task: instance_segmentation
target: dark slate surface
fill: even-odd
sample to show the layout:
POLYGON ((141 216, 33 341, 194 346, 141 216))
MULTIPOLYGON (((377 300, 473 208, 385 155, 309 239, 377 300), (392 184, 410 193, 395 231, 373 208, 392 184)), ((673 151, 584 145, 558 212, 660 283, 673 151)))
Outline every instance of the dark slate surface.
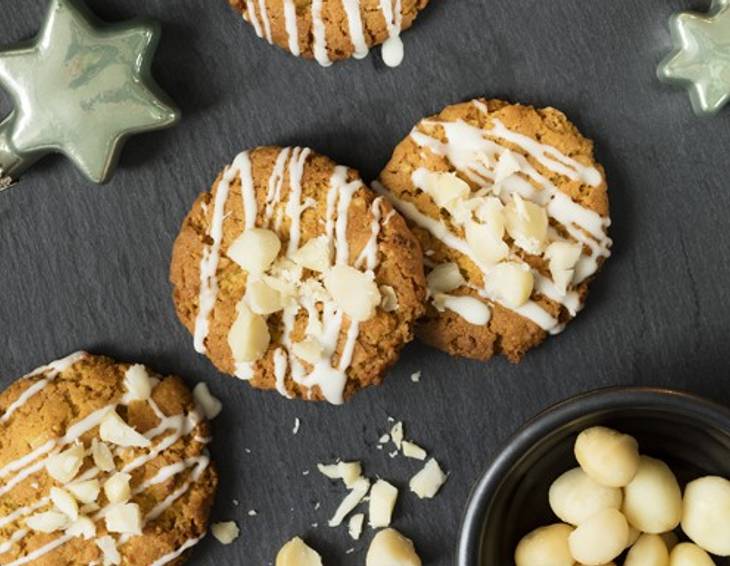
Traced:
MULTIPOLYGON (((710 121, 692 116, 686 94, 657 83, 654 67, 669 48, 667 17, 677 9, 705 9, 710 2, 673 0, 564 0, 557 2, 498 0, 435 0, 406 37, 406 62, 396 70, 385 68, 376 51, 365 61, 340 63, 329 69, 291 57, 259 40, 221 0, 89 0, 95 12, 112 21, 145 14, 162 20, 164 31, 155 74, 184 110, 184 122, 174 130, 133 139, 111 184, 101 188, 89 184, 62 158, 46 159, 0 199, 0 368, 3 386, 35 366, 82 348, 181 374, 191 383, 204 379, 225 403, 213 449, 222 477, 213 519, 237 519, 243 533, 234 545, 224 547, 209 538, 194 552, 193 564, 268 564, 287 537, 302 534, 324 554, 327 564, 362 564, 371 533, 354 545, 343 530, 324 526, 344 492, 317 474, 302 475, 317 462, 338 457, 363 459, 369 475, 382 475, 404 488, 417 466, 373 449, 389 414, 406 421, 409 434, 430 450, 452 474, 437 499, 421 503, 403 489, 394 524, 415 539, 427 564, 449 565, 469 488, 502 444, 521 423, 553 402, 590 389, 617 384, 650 384, 687 388, 730 404, 726 367, 730 306, 725 288, 730 277, 729 109, 710 121), (360 170, 368 178, 375 176, 395 145, 421 116, 478 94, 562 108, 596 144, 610 181, 615 254, 595 285, 588 307, 566 332, 530 354, 519 367, 500 360, 485 364, 453 359, 417 344, 409 346, 384 386, 365 392, 344 408, 284 401, 275 393, 261 393, 218 373, 192 349, 192 339, 175 318, 167 275, 172 242, 187 208, 238 150, 261 144, 306 144, 360 170), (303 421, 299 435, 291 435, 295 416, 303 421), (415 370, 424 370, 419 385, 408 378, 415 370)), ((45 9, 43 0, 0 0, 0 42, 25 39, 37 30, 45 9)))

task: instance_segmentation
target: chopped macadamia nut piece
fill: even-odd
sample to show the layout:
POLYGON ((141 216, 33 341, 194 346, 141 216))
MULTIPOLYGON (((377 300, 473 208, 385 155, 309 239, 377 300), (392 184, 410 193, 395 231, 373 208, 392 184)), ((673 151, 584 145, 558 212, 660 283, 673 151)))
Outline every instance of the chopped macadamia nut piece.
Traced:
POLYGON ((313 365, 320 361, 322 359, 323 349, 319 341, 311 337, 307 337, 303 341, 293 344, 292 349, 293 353, 300 359, 313 365))
POLYGON ((504 207, 500 199, 495 197, 482 198, 475 211, 476 217, 483 223, 487 225, 495 239, 500 240, 503 238, 505 230, 504 207))
POLYGON ((447 477, 441 469, 438 463, 435 459, 431 458, 426 464, 423 469, 411 478, 409 486, 411 491, 417 495, 421 499, 434 497, 445 482, 447 477))
POLYGON ((500 154, 494 173, 494 183, 495 185, 499 184, 509 177, 521 171, 522 168, 515 154, 511 150, 507 149, 500 154))
POLYGON ((237 317, 230 329, 228 336, 228 343, 230 347, 235 361, 241 363, 254 362, 263 356, 267 350, 270 342, 270 335, 266 321, 262 316, 253 312, 242 300, 237 306, 237 317))
POLYGON ((75 521, 79 515, 79 510, 78 503, 70 493, 64 489, 56 487, 52 487, 50 491, 50 498, 56 509, 65 514, 71 521, 75 521))
POLYGON ((466 241, 477 260, 488 265, 496 264, 507 257, 509 253, 509 248, 500 236, 495 235, 493 227, 490 225, 471 221, 466 223, 465 230, 466 241))
POLYGON ((664 542, 659 535, 649 534, 642 534, 631 548, 624 562, 624 566, 669 566, 669 552, 664 542))
POLYGON ((91 480, 87 480, 66 485, 65 488, 80 502, 86 504, 92 503, 96 501, 100 492, 100 484, 98 480, 93 479, 91 480))
POLYGON ((331 264, 331 248, 327 238, 323 235, 310 240, 293 254, 292 259, 301 266, 316 272, 324 273, 328 270, 331 264))
POLYGON ((402 449, 401 448, 404 437, 404 426, 402 422, 397 422, 392 426, 390 433, 391 440, 398 450, 402 449))
POLYGON ((549 267, 553 281, 558 290, 565 294, 568 287, 573 281, 575 267, 582 253, 582 246, 579 244, 574 244, 567 242, 554 242, 548 246, 544 253, 544 257, 549 261, 549 267))
POLYGON ((206 418, 210 420, 214 419, 222 411, 222 405, 221 401, 212 395, 206 383, 200 382, 194 387, 193 394, 194 398, 200 407, 201 407, 206 418))
POLYGON ((409 458, 420 460, 425 460, 427 456, 427 453, 424 449, 413 442, 403 440, 402 447, 403 455, 409 458))
POLYGON ((121 557, 117 549, 115 539, 107 535, 96 539, 96 544, 102 552, 103 556, 103 562, 104 566, 121 564, 121 557))
POLYGON ((114 411, 110 411, 109 413, 102 421, 99 428, 99 435, 102 440, 123 447, 148 447, 152 444, 150 440, 125 423, 123 419, 114 411))
POLYGON ((364 522, 365 517, 363 513, 359 513, 352 516, 349 521, 348 527, 348 531, 351 538, 358 541, 362 533, 364 522))
POLYGON ((487 276, 486 287, 488 291, 494 294, 499 301, 509 308, 517 308, 525 304, 530 298, 534 285, 534 278, 528 266, 514 262, 503 262, 493 267, 487 276))
POLYGON ((456 263, 444 263, 433 268, 427 277, 427 286, 432 295, 438 293, 448 293, 466 284, 466 281, 462 275, 456 263))
POLYGON ((47 511, 32 515, 26 519, 25 523, 33 531, 45 533, 51 533, 64 528, 68 526, 69 522, 69 518, 65 513, 54 511, 47 511))
POLYGON ((276 557, 275 566, 322 566, 321 556, 306 544, 301 538, 295 537, 284 545, 280 550, 276 557))
POLYGON ((247 230, 232 243, 228 250, 227 255, 243 269, 249 273, 260 274, 267 270, 276 258, 281 248, 281 243, 276 233, 267 229, 253 228, 247 230))
POLYGON ((240 533, 240 529, 234 521, 229 521, 225 522, 219 522, 211 525, 211 532, 216 539, 222 544, 226 545, 230 544, 237 539, 240 533))
POLYGON ((491 320, 491 312, 488 306, 483 302, 475 297, 467 296, 454 296, 439 293, 434 296, 433 305, 440 313, 447 309, 457 314, 467 322, 477 326, 484 326, 491 320))
POLYGON ((428 175, 425 190, 432 198, 437 206, 444 208, 453 201, 465 199, 471 192, 470 186, 454 173, 440 172, 432 172, 428 175))
POLYGON ((321 464, 317 465, 318 469, 322 474, 331 479, 342 479, 347 488, 352 488, 357 480, 362 476, 362 468, 360 462, 339 462, 336 464, 327 465, 321 464))
POLYGON ((621 512, 615 509, 605 509, 597 513, 579 525, 569 536, 569 545, 572 556, 579 562, 586 565, 598 566, 609 562, 620 555, 626 547, 629 537, 629 528, 627 520, 621 512))
POLYGON ((392 286, 385 285, 381 285, 379 288, 381 295, 381 301, 380 306, 384 312, 393 312, 399 308, 399 304, 397 296, 395 291, 392 286))
POLYGON ((127 390, 131 400, 145 401, 149 399, 152 391, 152 384, 148 373, 145 367, 140 364, 136 364, 129 367, 125 374, 124 381, 124 385, 127 390))
POLYGON ((364 273, 348 265, 336 265, 325 274, 324 281, 325 287, 329 292, 337 305, 354 321, 366 321, 374 316, 377 308, 381 301, 381 295, 372 273, 364 273))
POLYGON ((88 541, 96 536, 96 528, 94 523, 89 517, 82 516, 73 522, 66 530, 66 534, 67 534, 73 537, 81 537, 88 541))
POLYGON ((377 528, 388 527, 391 521, 392 515, 398 496, 398 490, 399 489, 382 479, 375 482, 370 490, 369 509, 369 523, 372 528, 377 528))
POLYGON ((632 437, 609 428, 597 426, 582 431, 577 438, 574 449, 575 456, 582 469, 593 479, 600 484, 612 487, 624 487, 634 478, 639 467, 639 453, 637 441, 632 437))
POLYGON ((250 279, 247 284, 245 299, 252 312, 259 315, 268 315, 280 311, 285 307, 284 300, 280 291, 272 287, 265 281, 260 279, 256 280, 250 279))
POLYGON ((422 562, 415 549, 413 542, 399 533, 396 529, 388 528, 376 534, 371 543, 366 558, 366 566, 421 566, 422 562))
POLYGON ((530 254, 537 255, 542 254, 547 237, 549 221, 546 208, 525 200, 517 193, 513 193, 513 200, 506 205, 504 212, 506 230, 513 239, 516 245, 530 254))
POLYGON ((570 552, 568 541, 573 529, 570 525, 562 524, 554 524, 536 529, 523 537, 520 541, 515 552, 515 560, 516 566, 574 566, 575 562, 570 552))
POLYGON ((551 509, 560 520, 571 525, 579 525, 599 511, 609 508, 621 509, 623 498, 622 491, 618 488, 613 488, 600 485, 592 479, 580 468, 575 468, 563 474, 554 481, 549 490, 548 496, 551 509))
POLYGON ((730 556, 730 481, 716 476, 709 476, 692 481, 685 487, 682 528, 691 540, 707 551, 720 556, 730 556))
POLYGON ((105 514, 105 523, 108 532, 113 533, 129 534, 138 535, 142 533, 142 518, 139 506, 135 503, 119 503, 111 506, 105 514))
POLYGON ((76 444, 64 451, 48 458, 45 466, 47 471, 52 478, 63 484, 70 482, 78 473, 83 463, 85 452, 84 447, 80 444, 76 444))
POLYGON ((96 467, 98 467, 101 471, 108 472, 115 469, 114 457, 109 447, 104 443, 95 438, 92 441, 92 458, 96 467))
POLYGON ((631 481, 624 489, 623 511, 630 523, 636 528, 645 533, 658 534, 670 531, 678 526, 682 518, 682 494, 675 475, 664 462, 645 456, 641 456, 638 471, 631 481))
POLYGON ((117 472, 108 478, 105 482, 103 488, 106 496, 110 503, 125 503, 130 499, 131 495, 130 481, 131 477, 129 473, 117 472))
POLYGON ((348 516, 350 512, 356 508, 367 494, 370 487, 370 481, 366 478, 361 477, 355 481, 349 494, 343 500, 333 516, 328 523, 330 527, 336 527, 342 524, 343 520, 348 516))

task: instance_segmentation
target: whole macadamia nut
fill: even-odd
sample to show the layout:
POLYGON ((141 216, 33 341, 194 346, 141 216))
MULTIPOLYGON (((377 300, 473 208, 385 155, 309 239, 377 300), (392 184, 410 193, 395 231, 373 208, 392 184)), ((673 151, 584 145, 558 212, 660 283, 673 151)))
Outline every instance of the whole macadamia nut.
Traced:
POLYGON ((564 524, 554 524, 549 526, 536 529, 521 539, 515 551, 515 560, 516 566, 573 566, 575 562, 569 548, 568 539, 573 531, 571 526, 564 524))
POLYGON ((569 537, 569 545, 571 554, 576 561, 588 566, 597 566, 611 561, 621 554, 627 546, 629 535, 629 526, 623 514, 615 509, 605 509, 594 515, 579 525, 569 537))
POLYGON ((567 524, 578 525, 601 510, 611 508, 620 509, 622 504, 623 496, 621 489, 608 487, 599 484, 592 479, 580 468, 575 468, 559 476, 551 486, 549 492, 549 505, 557 517, 567 524))
POLYGON ((680 543, 671 551, 669 565, 672 566, 715 566, 714 562, 708 554, 703 549, 692 543, 680 543))
POLYGON ((397 530, 390 528, 386 528, 377 533, 373 539, 368 550, 366 558, 366 566, 421 566, 422 562, 415 549, 413 542, 401 534, 397 530))
POLYGON ((637 471, 639 463, 638 443, 633 437, 605 427, 596 426, 585 430, 579 434, 575 444, 574 451, 576 459, 586 474, 599 484, 610 487, 624 487, 632 480, 637 471))
POLYGON ((639 468, 634 478, 624 489, 624 498, 623 511, 630 524, 644 533, 659 534, 670 531, 678 526, 682 517, 682 498, 681 491, 674 474, 664 462, 645 456, 641 456, 639 468))
POLYGON ((623 566, 669 566, 669 552, 664 542, 660 536, 655 534, 642 534, 629 551, 623 566))
POLYGON ((709 476, 690 482, 686 487, 684 497, 683 514, 681 524, 684 531, 692 541, 707 551, 720 556, 730 556, 730 481, 716 476, 709 476))

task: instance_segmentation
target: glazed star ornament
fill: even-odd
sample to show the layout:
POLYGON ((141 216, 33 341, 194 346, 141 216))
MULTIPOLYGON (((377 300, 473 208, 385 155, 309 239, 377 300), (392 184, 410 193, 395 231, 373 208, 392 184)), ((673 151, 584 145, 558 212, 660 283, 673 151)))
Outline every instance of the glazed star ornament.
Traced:
POLYGON ((51 0, 46 19, 38 36, 30 42, 0 51, 0 84, 10 95, 16 107, 0 125, 0 189, 7 186, 37 160, 49 153, 60 153, 68 157, 92 182, 103 183, 110 178, 124 143, 130 135, 168 127, 179 121, 179 113, 155 83, 150 69, 160 32, 156 23, 137 21, 105 26, 93 17, 78 0, 51 0))
POLYGON ((704 15, 690 12, 681 13, 673 16, 670 25, 675 51, 662 62, 658 69, 658 76, 663 81, 684 86, 688 89, 693 109, 699 115, 712 115, 719 111, 730 99, 730 0, 714 0, 708 13, 704 15))

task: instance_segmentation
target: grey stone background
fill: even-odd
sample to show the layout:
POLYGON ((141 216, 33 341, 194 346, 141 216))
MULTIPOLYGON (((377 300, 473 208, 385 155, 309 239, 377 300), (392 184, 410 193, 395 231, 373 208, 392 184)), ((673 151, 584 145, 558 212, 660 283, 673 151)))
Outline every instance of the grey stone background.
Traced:
MULTIPOLYGON (((667 19, 673 11, 708 8, 708 1, 662 0, 435 0, 405 36, 406 60, 398 69, 385 68, 376 49, 367 60, 341 63, 327 70, 266 45, 220 0, 88 0, 93 10, 110 22, 144 14, 161 20, 164 32, 155 68, 160 83, 182 107, 185 119, 177 129, 135 138, 127 147, 113 182, 101 188, 89 184, 63 159, 52 157, 37 165, 14 190, 0 195, 0 371, 3 386, 35 366, 82 348, 180 374, 192 384, 203 379, 225 403, 212 449, 222 476, 213 519, 235 519, 242 529, 238 542, 226 548, 209 538, 194 551, 192 564, 269 564, 285 539, 300 534, 323 553, 327 564, 362 564, 371 532, 354 544, 343 529, 329 529, 325 523, 345 492, 313 471, 315 463, 337 457, 362 459, 369 476, 381 475, 403 488, 393 524, 414 539, 427 564, 450 565, 460 520, 470 487, 501 445, 528 418, 555 401, 598 387, 620 384, 649 384, 685 388, 730 404, 730 383, 727 378, 730 262, 730 109, 707 121, 693 116, 685 92, 665 87, 655 79, 656 64, 669 49, 667 19), (383 387, 368 390, 343 408, 284 401, 275 393, 261 393, 219 373, 192 349, 192 339, 175 318, 167 276, 171 245, 187 209, 237 151, 261 144, 306 144, 374 178, 394 147, 418 119, 451 103, 482 95, 557 107, 565 111, 595 143, 609 176, 615 251, 595 285, 587 308, 565 332, 534 351, 517 367, 499 359, 486 364, 454 359, 415 343, 409 347, 383 387), (419 465, 374 449, 389 414, 405 421, 409 435, 429 449, 450 472, 450 479, 436 500, 421 502, 407 492, 407 480, 419 465), (291 434, 295 416, 303 422, 298 436, 291 434), (420 369, 422 382, 414 385, 408 376, 420 369)), ((0 44, 34 35, 45 12, 45 0, 0 0, 0 44)), ((1 97, 0 110, 9 111, 8 99, 1 97)))

